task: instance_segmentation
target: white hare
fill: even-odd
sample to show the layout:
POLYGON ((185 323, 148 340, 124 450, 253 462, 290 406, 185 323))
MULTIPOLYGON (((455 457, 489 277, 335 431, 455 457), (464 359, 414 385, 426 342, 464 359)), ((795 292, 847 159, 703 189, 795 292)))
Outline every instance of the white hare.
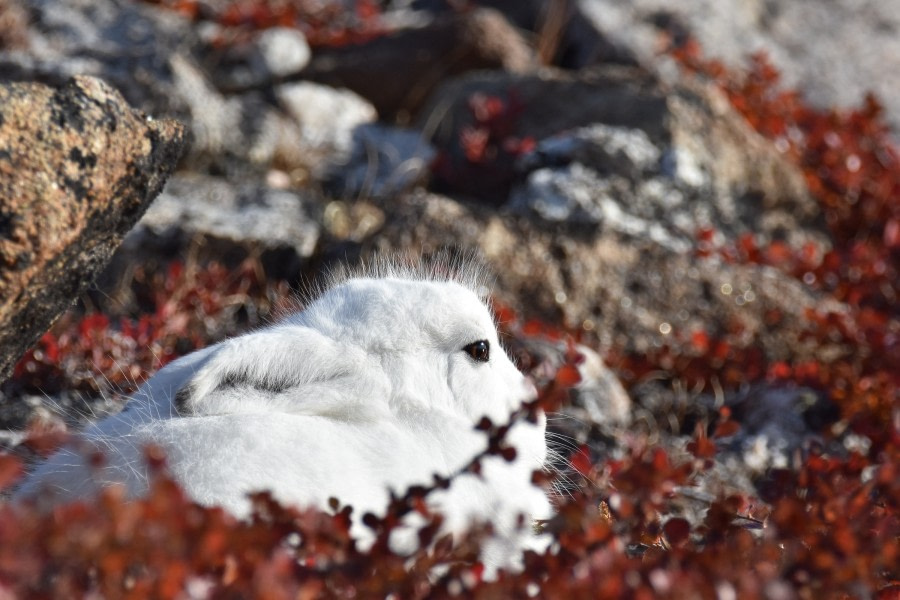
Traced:
MULTIPOLYGON (((338 276, 303 310, 276 324, 196 352, 166 366, 137 391, 123 412, 94 424, 81 434, 78 443, 58 452, 36 470, 16 494, 42 503, 89 496, 104 484, 123 483, 133 496, 145 492, 148 484, 143 448, 151 442, 165 451, 170 472, 192 498, 205 505, 219 505, 242 517, 249 512, 248 492, 270 490, 281 503, 326 508, 331 496, 354 507, 352 533, 364 547, 373 536, 360 519, 367 512, 383 515, 391 490, 400 494, 410 485, 431 483, 434 475, 451 476, 486 447, 487 436, 473 427, 485 415, 496 424, 507 423, 512 412, 534 397, 534 390, 503 351, 473 263, 438 262, 403 268, 383 261, 362 274, 338 276), (85 445, 105 454, 104 466, 91 468, 83 450, 85 445)), ((481 477, 469 474, 456 477, 448 489, 431 494, 428 501, 445 515, 445 531, 460 532, 474 519, 492 522, 495 534, 483 547, 482 557, 489 569, 518 566, 522 548, 544 548, 547 540, 532 533, 531 520, 549 518, 551 509, 545 492, 531 483, 531 472, 541 468, 546 454, 544 415, 536 423, 516 422, 506 439, 518 452, 512 463, 494 455, 483 460, 481 477)), ((398 545, 415 548, 415 535, 398 545)))

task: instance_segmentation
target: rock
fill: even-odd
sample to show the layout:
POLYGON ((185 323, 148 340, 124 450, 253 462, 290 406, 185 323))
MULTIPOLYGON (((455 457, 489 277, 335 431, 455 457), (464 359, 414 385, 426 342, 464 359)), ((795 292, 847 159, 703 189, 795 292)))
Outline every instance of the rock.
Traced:
POLYGON ((300 169, 306 170, 311 159, 303 145, 300 127, 289 117, 277 109, 264 94, 257 92, 228 96, 222 95, 195 62, 182 55, 175 55, 170 58, 173 87, 181 101, 180 112, 191 126, 190 148, 181 165, 186 170, 216 174, 227 173, 233 177, 259 178, 275 163, 285 170, 300 169))
MULTIPOLYGON (((598 353, 583 344, 574 344, 574 351, 579 356, 576 365, 580 378, 570 394, 570 403, 560 408, 562 413, 571 417, 586 427, 598 426, 608 431, 618 427, 626 426, 631 420, 631 400, 618 378, 606 364, 598 353)), ((526 336, 513 325, 514 338, 508 349, 512 355, 525 357, 517 362, 537 379, 550 381, 565 362, 570 349, 567 342, 538 336, 526 336)), ((579 428, 564 423, 556 431, 565 431, 569 437, 579 438, 571 433, 579 428)))
POLYGON ((799 169, 780 154, 773 144, 755 132, 733 108, 720 90, 713 85, 685 79, 669 97, 671 144, 664 159, 664 172, 681 183, 711 194, 722 231, 738 233, 746 231, 758 232, 769 239, 785 239, 796 245, 809 241, 809 235, 822 246, 827 246, 829 238, 819 204, 807 188, 805 178, 799 169))
POLYGON ((259 87, 276 83, 281 79, 301 71, 310 62, 311 50, 303 33, 299 29, 284 27, 274 27, 251 33, 242 38, 230 39, 228 28, 213 26, 202 32, 209 41, 204 63, 218 89, 226 91, 259 87))
POLYGON ((309 46, 304 35, 298 29, 283 27, 274 27, 262 31, 257 37, 257 45, 261 55, 264 67, 264 72, 275 78, 282 77, 298 72, 308 64, 311 54, 309 46))
MULTIPOLYGON (((569 345, 569 341, 524 334, 516 322, 506 324, 512 334, 504 346, 518 365, 532 376, 539 387, 552 380, 574 350, 578 357, 576 365, 581 379, 568 394, 567 400, 554 412, 548 414, 548 465, 551 470, 568 471, 568 458, 584 444, 588 444, 595 455, 611 457, 619 450, 614 438, 623 439, 632 420, 632 403, 617 376, 604 362, 598 353, 583 344, 569 345)), ((568 478, 564 477, 562 482, 567 484, 568 478)))
POLYGON ((374 123, 360 125, 353 130, 353 146, 348 159, 330 165, 328 178, 330 186, 339 196, 347 198, 368 198, 385 199, 391 196, 408 191, 416 185, 426 182, 430 175, 431 162, 435 156, 435 150, 419 131, 374 123))
MULTIPOLYGON (((175 12, 140 2, 116 2, 112 0, 28 0, 29 22, 24 34, 29 46, 18 50, 0 48, 0 79, 29 81, 36 80, 58 85, 77 74, 94 75, 107 81, 122 92, 131 105, 151 114, 172 117, 185 122, 190 132, 189 147, 182 166, 193 170, 247 176, 258 176, 266 171, 272 162, 283 159, 282 168, 301 168, 305 163, 297 157, 299 131, 287 116, 280 113, 269 97, 259 91, 225 96, 217 87, 215 79, 204 69, 215 58, 213 50, 202 43, 201 37, 189 21, 175 12)), ((281 34, 260 34, 259 49, 283 46, 281 34)), ((270 60, 278 60, 271 52, 270 60)))
POLYGON ((315 172, 325 168, 327 162, 346 160, 352 150, 354 130, 357 126, 374 121, 377 115, 373 106, 354 92, 344 89, 337 89, 311 82, 299 82, 281 85, 274 91, 285 113, 299 126, 301 146, 310 157, 305 160, 308 167, 315 172))
MULTIPOLYGON (((585 16, 581 7, 575 3, 548 3, 542 0, 482 0, 477 5, 498 11, 517 27, 533 34, 537 40, 537 51, 543 64, 550 64, 569 69, 576 69, 592 64, 603 62, 634 64, 635 59, 630 50, 623 46, 614 44, 596 25, 593 20, 585 16)), ((418 0, 412 3, 413 8, 437 12, 454 10, 451 4, 443 0, 418 0)))
POLYGON ((191 57, 191 48, 199 42, 188 21, 173 11, 164 11, 141 2, 118 2, 111 0, 22 0, 28 12, 28 26, 24 34, 28 41, 27 52, 0 49, 0 79, 37 80, 58 85, 72 76, 82 74, 100 77, 118 89, 131 105, 150 114, 184 117, 183 97, 176 90, 169 64, 171 56, 191 57))
POLYGON ((208 169, 210 164, 222 164, 224 155, 239 154, 248 145, 244 132, 240 126, 242 109, 240 101, 235 98, 226 98, 219 94, 205 75, 195 63, 182 55, 174 54, 169 61, 171 86, 181 100, 180 112, 191 125, 191 142, 190 153, 186 160, 187 166, 194 168, 208 169))
POLYGON ((574 404, 585 411, 590 422, 607 426, 627 426, 632 418, 632 402, 618 378, 604 362, 601 356, 587 346, 578 345, 576 350, 584 359, 578 366, 581 381, 575 388, 574 404))
POLYGON ((770 468, 788 468, 793 466, 795 452, 808 446, 810 442, 823 442, 820 434, 826 426, 838 420, 839 408, 818 391, 802 387, 762 385, 745 390, 726 398, 726 405, 733 410, 733 419, 741 425, 741 429, 729 440, 723 440, 724 447, 740 456, 747 468, 756 475, 762 475, 770 468))
POLYGON ((632 193, 630 181, 616 176, 604 178, 577 162, 560 169, 540 169, 530 174, 525 185, 513 191, 509 208, 516 212, 530 212, 548 221, 569 224, 580 227, 590 225, 634 237, 651 240, 676 252, 687 252, 692 246, 691 240, 695 237, 694 225, 704 223, 675 219, 674 225, 689 231, 669 231, 666 223, 654 218, 655 214, 685 201, 676 189, 669 189, 658 181, 647 181, 643 186, 652 192, 644 196, 654 199, 640 204, 649 205, 651 214, 635 214, 635 205, 639 204, 637 195, 632 193), (660 185, 651 188, 652 182, 660 185))
POLYGON ((519 168, 525 170, 531 170, 543 165, 579 163, 591 165, 602 174, 608 173, 619 174, 632 179, 641 177, 659 169, 660 152, 644 131, 595 123, 590 125, 543 139, 534 150, 521 158, 519 168))
POLYGON ((532 138, 538 141, 565 131, 597 123, 641 130, 655 143, 668 141, 669 135, 666 120, 668 109, 667 92, 653 75, 639 69, 615 66, 582 70, 578 74, 547 68, 531 73, 482 72, 465 75, 449 80, 432 94, 416 122, 424 131, 433 131, 432 139, 439 148, 449 148, 458 141, 460 130, 475 123, 469 100, 477 93, 498 98, 506 103, 506 110, 510 112, 509 135, 532 138))
MULTIPOLYGON (((647 215, 638 216, 630 209, 634 202, 632 181, 646 186, 654 173, 659 171, 661 152, 641 130, 596 124, 543 139, 533 151, 521 157, 517 169, 530 172, 524 184, 513 190, 508 206, 514 212, 531 213, 551 222, 566 222, 572 224, 592 224, 628 234, 648 236, 655 241, 684 252, 689 246, 667 233, 658 223, 647 221, 647 215)), ((662 205, 680 202, 677 190, 666 190, 662 205)))
POLYGON ((27 48, 28 44, 28 39, 26 33, 28 21, 28 15, 19 0, 0 0, 0 50, 21 50, 27 48))
POLYGON ((900 0, 836 0, 826 3, 815 0, 730 0, 722 1, 696 0, 676 4, 662 0, 640 0, 624 3, 613 0, 577 0, 578 10, 614 44, 629 49, 645 65, 659 65, 659 51, 666 38, 682 39, 689 34, 697 38, 707 56, 721 60, 731 68, 743 68, 750 53, 765 51, 782 72, 785 86, 799 89, 812 104, 825 108, 858 106, 867 92, 872 91, 886 104, 888 119, 895 132, 900 130, 900 98, 895 91, 900 87, 900 0))
POLYGON ((473 70, 502 69, 516 72, 530 70, 535 64, 533 54, 519 33, 496 10, 476 9, 471 11, 439 18, 423 26, 402 29, 364 44, 318 49, 301 76, 305 79, 352 90, 372 103, 382 120, 407 122, 417 113, 422 104, 447 77, 473 70), (373 78, 373 73, 384 74, 373 78))
POLYGON ((125 235, 161 189, 184 148, 184 128, 173 121, 156 121, 130 108, 118 93, 99 79, 78 76, 69 83, 56 89, 39 84, 15 83, 0 85, 0 266, 0 379, 6 379, 15 361, 48 328, 55 318, 89 285, 125 235))
POLYGON ((760 145, 754 150, 743 149, 753 156, 729 156, 740 144, 728 131, 707 130, 706 139, 675 129, 680 122, 673 118, 677 141, 669 146, 655 147, 642 130, 594 125, 547 138, 519 160, 520 170, 531 170, 524 183, 514 188, 509 204, 510 210, 581 228, 590 225, 653 241, 682 253, 693 247, 701 230, 710 229, 731 240, 745 233, 756 233, 763 242, 782 238, 796 247, 813 240, 827 248, 827 238, 818 218, 818 209, 795 179, 790 167, 771 160, 768 146, 760 145), (752 182, 767 190, 766 195, 744 189, 752 182), (759 210, 759 202, 772 204, 768 210, 759 210))
POLYGON ((279 113, 270 115, 256 138, 257 142, 251 154, 259 164, 270 164, 288 175, 287 180, 291 185, 306 186, 328 179, 333 171, 334 166, 351 162, 355 146, 356 131, 359 126, 372 123, 377 116, 371 104, 350 90, 338 89, 307 81, 279 85, 274 91, 280 109, 279 113))
POLYGON ((597 123, 642 130, 654 141, 666 138, 666 100, 664 92, 652 77, 636 69, 616 67, 602 70, 585 71, 577 76, 551 69, 529 74, 477 73, 449 81, 434 93, 422 111, 418 123, 422 129, 432 133, 432 141, 440 151, 435 174, 437 190, 466 194, 495 205, 504 203, 514 182, 522 176, 516 164, 530 145, 565 131, 597 123))
POLYGON ((697 83, 668 87, 646 71, 605 66, 574 75, 548 70, 531 74, 472 74, 450 82, 437 91, 420 118, 422 124, 435 122, 433 140, 439 151, 439 182, 451 190, 501 205, 513 187, 511 207, 518 212, 531 212, 551 221, 609 226, 625 234, 644 236, 682 251, 692 246, 699 228, 711 228, 729 237, 753 231, 766 239, 786 239, 794 245, 813 240, 826 247, 827 237, 819 206, 806 189, 803 175, 745 122, 714 87, 697 83), (487 135, 493 153, 478 161, 471 158, 472 131, 487 135), (499 106, 491 120, 477 116, 473 98, 493 98, 499 106), (506 150, 510 141, 534 140, 534 150, 506 150))
POLYGON ((157 252, 173 255, 184 254, 189 246, 197 246, 200 253, 221 262, 233 257, 232 263, 250 255, 260 256, 271 275, 296 276, 298 265, 313 254, 321 235, 323 216, 318 201, 307 194, 269 188, 254 182, 236 184, 221 178, 195 175, 177 175, 170 180, 165 189, 126 239, 121 252, 116 258, 117 263, 127 263, 155 248, 157 252))

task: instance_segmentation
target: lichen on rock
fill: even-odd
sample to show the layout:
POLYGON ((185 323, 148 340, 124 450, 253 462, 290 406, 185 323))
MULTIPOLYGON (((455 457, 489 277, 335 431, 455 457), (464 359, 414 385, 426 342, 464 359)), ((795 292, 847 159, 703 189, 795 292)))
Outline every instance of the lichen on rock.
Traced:
POLYGON ((163 186, 185 146, 185 129, 175 121, 156 121, 131 108, 117 91, 98 78, 80 76, 59 87, 20 82, 0 85, 0 378, 6 378, 16 360, 90 282, 163 186))

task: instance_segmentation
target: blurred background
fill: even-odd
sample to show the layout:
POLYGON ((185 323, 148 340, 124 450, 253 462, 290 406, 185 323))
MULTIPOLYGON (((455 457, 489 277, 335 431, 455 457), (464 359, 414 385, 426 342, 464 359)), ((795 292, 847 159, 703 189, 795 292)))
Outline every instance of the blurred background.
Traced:
POLYGON ((497 313, 518 363, 542 384, 552 381, 561 364, 576 363, 580 379, 551 425, 560 438, 558 464, 577 478, 633 451, 635 438, 680 456, 696 455, 698 435, 718 438, 709 467, 675 503, 696 522, 717 495, 739 493, 768 498, 779 470, 800 469, 810 455, 864 456, 874 465, 889 463, 897 452, 900 318, 900 174, 895 143, 900 122, 900 2, 849 0, 536 1, 90 0, 0 0, 0 80, 60 84, 76 73, 101 76, 148 116, 179 119, 189 128, 189 146, 173 176, 94 285, 19 362, 0 399, 0 422, 8 446, 20 441, 28 427, 68 427, 117 409, 137 383, 178 355, 276 319, 297 290, 334 264, 382 252, 429 254, 443 248, 480 251, 495 274, 497 313))

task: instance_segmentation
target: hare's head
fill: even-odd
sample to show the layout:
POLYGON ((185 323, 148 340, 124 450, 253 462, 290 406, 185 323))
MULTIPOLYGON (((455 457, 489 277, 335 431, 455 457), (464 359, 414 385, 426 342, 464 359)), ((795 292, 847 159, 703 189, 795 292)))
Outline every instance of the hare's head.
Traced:
MULTIPOLYGON (((289 322, 316 330, 328 339, 337 340, 355 354, 366 356, 390 383, 389 401, 393 410, 400 414, 412 414, 419 411, 452 413, 474 425, 485 415, 496 424, 506 424, 513 412, 535 397, 534 387, 513 364, 500 342, 496 326, 484 295, 487 289, 473 273, 471 263, 464 263, 455 269, 437 268, 428 264, 410 269, 370 270, 334 281, 302 311, 291 317, 289 322)), ((544 415, 540 415, 537 424, 521 420, 510 431, 507 441, 519 450, 522 459, 515 462, 525 472, 542 467, 546 452, 544 415)))
POLYGON ((474 422, 486 415, 496 422, 505 422, 514 410, 533 397, 533 387, 516 368, 502 347, 490 310, 479 292, 485 290, 474 281, 455 276, 453 272, 419 271, 395 271, 350 277, 331 286, 303 311, 289 320, 317 330, 328 337, 356 347, 379 362, 392 384, 392 399, 398 403, 408 403, 414 408, 436 408, 461 413, 474 422))

